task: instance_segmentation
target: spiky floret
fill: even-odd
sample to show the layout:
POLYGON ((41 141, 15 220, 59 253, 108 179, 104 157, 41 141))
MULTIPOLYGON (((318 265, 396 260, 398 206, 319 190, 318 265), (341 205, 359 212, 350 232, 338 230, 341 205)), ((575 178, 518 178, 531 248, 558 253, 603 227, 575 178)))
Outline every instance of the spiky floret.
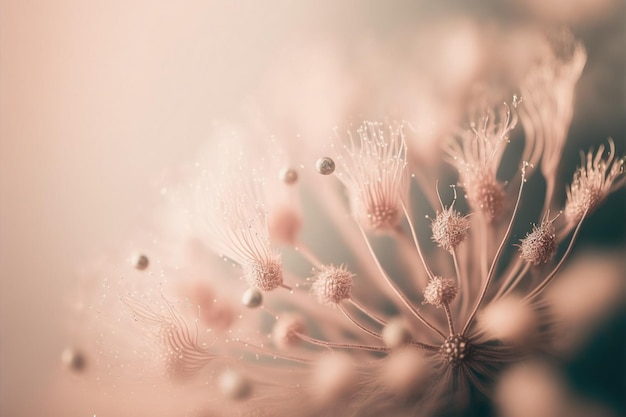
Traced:
POLYGON ((606 196, 624 184, 624 157, 616 159, 615 152, 615 143, 609 138, 609 150, 608 155, 604 157, 605 146, 601 145, 595 153, 591 150, 585 155, 581 153, 581 166, 574 175, 572 183, 566 190, 567 200, 565 207, 565 217, 570 225, 574 224, 581 220, 585 212, 589 213, 599 206, 606 196))
POLYGON ((557 240, 555 228, 552 220, 546 218, 538 225, 534 225, 531 232, 526 234, 525 238, 521 239, 519 247, 520 252, 523 259, 533 265, 537 265, 545 263, 553 257, 557 247, 557 240))
POLYGON ((448 305, 455 299, 458 291, 458 287, 452 279, 437 277, 430 280, 424 291, 425 302, 433 305, 438 308, 448 305))
POLYGON ((462 215, 451 206, 438 213, 436 217, 431 223, 432 235, 432 240, 438 244, 438 246, 451 253, 461 243, 465 240, 468 234, 470 223, 468 217, 462 215))
POLYGON ((322 270, 315 275, 313 283, 310 290, 316 295, 319 302, 325 304, 336 304, 350 297, 354 275, 343 266, 336 267, 331 265, 329 266, 323 266, 322 270))
POLYGON ((382 123, 365 122, 357 131, 359 140, 355 140, 350 134, 350 146, 344 145, 337 159, 341 166, 339 177, 349 190, 352 212, 355 218, 366 228, 377 230, 386 230, 393 229, 399 221, 401 210, 401 202, 406 200, 408 193, 408 178, 405 140, 401 127, 390 126, 384 130, 382 123))
MULTIPOLYGON (((492 109, 487 109, 477 121, 473 121, 469 130, 460 136, 459 141, 448 142, 447 153, 452 158, 448 161, 459 170, 460 181, 466 192, 466 198, 474 210, 483 214, 487 221, 494 221, 502 212, 505 197, 503 185, 496 177, 506 145, 509 139, 509 133, 517 124, 517 112, 505 102, 497 113, 492 109)), ((514 100, 513 107, 518 104, 514 100)))

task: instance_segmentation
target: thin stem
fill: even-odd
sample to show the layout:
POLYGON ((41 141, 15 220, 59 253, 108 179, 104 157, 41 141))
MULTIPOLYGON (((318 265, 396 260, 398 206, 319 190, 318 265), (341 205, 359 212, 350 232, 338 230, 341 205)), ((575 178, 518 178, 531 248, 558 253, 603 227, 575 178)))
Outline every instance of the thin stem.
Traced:
POLYGON ((377 266, 384 280, 400 300, 411 312, 416 318, 433 331, 440 335, 445 340, 445 335, 439 330, 426 320, 395 285, 386 273, 376 255, 362 227, 358 225, 367 246, 375 263, 377 266))
POLYGON ((264 355, 271 356, 277 358, 300 363, 312 363, 312 360, 282 354, 269 351, 268 349, 261 347, 251 343, 240 340, 235 340, 236 344, 237 343, 243 344, 246 348, 251 348, 255 350, 264 355))
POLYGON ((356 321, 352 316, 350 316, 343 306, 341 304, 337 304, 337 306, 344 315, 349 320, 362 331, 378 339, 382 339, 381 335, 365 327, 361 324, 356 321))
POLYGON ((498 293, 494 298, 494 300, 510 294, 523 278, 526 274, 530 268, 530 264, 526 262, 526 264, 522 270, 508 287, 506 290, 503 286, 498 293))
POLYGON ((382 346, 375 346, 355 344, 339 343, 329 342, 310 337, 298 332, 293 332, 296 336, 309 343, 329 348, 338 348, 353 349, 368 350, 373 351, 386 352, 390 350, 390 348, 382 346))
POLYGON ((415 346, 421 349, 426 350, 432 351, 436 352, 440 350, 440 347, 423 343, 415 341, 411 341, 410 344, 410 345, 415 346))
POLYGON ((498 299, 504 294, 506 289, 509 288, 512 282, 516 281, 519 276, 519 272, 523 262, 521 257, 518 257, 515 261, 512 267, 510 267, 508 272, 506 278, 503 279, 500 287, 493 299, 498 299))
POLYGON ((450 336, 453 336, 455 333, 454 325, 449 305, 448 303, 444 303, 443 306, 446 314, 446 318, 448 323, 448 327, 450 332, 450 336))
POLYGON ((456 254, 456 247, 451 253, 455 270, 456 276, 457 276, 458 292, 464 296, 461 297, 461 304, 459 307, 459 312, 463 315, 465 314, 467 307, 467 303, 469 299, 470 295, 470 288, 469 283, 465 282, 466 277, 461 274, 461 270, 458 262, 458 258, 456 254))
POLYGON ((420 264, 420 260, 415 257, 415 252, 413 239, 409 236, 407 234, 402 227, 398 226, 393 229, 393 231, 398 238, 400 246, 400 250, 404 251, 405 256, 400 255, 401 260, 405 263, 407 270, 412 274, 412 282, 417 293, 421 293, 423 287, 427 286, 427 278, 421 270, 420 264))
POLYGON ((464 336, 473 320, 485 297, 490 283, 494 277, 497 264, 506 242, 508 239, 518 210, 523 188, 525 181, 525 164, 522 170, 522 176, 519 190, 513 212, 505 233, 497 250, 492 262, 486 279, 477 302, 461 333, 462 336, 464 336))
POLYGON ((426 262, 420 247, 413 224, 405 204, 401 201, 402 208, 405 216, 409 224, 409 228, 410 228, 414 243, 421 261, 427 274, 429 279, 433 279, 434 275, 426 262))
POLYGON ((349 298, 348 300, 351 304, 373 320, 384 326, 388 323, 387 322, 376 315, 370 312, 361 304, 354 299, 353 298, 349 298))
POLYGON ((537 296, 540 292, 544 290, 554 277, 559 271, 572 249, 575 241, 577 237, 583 222, 587 214, 588 208, 584 213, 579 222, 576 228, 568 246, 563 256, 552 272, 545 278, 543 282, 524 298, 525 301, 530 301, 537 296))

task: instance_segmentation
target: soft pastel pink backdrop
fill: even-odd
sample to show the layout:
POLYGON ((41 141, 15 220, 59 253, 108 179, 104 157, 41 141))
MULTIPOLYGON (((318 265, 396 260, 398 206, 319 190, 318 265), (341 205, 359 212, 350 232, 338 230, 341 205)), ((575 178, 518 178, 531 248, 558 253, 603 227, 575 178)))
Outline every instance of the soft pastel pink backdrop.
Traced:
POLYGON ((318 11, 310 2, 272 1, 105 1, 62 0, 56 1, 10 0, 0 2, 0 403, 0 415, 14 417, 39 415, 41 398, 60 366, 59 360, 66 334, 67 295, 76 284, 78 267, 107 245, 123 242, 148 196, 154 194, 151 184, 162 168, 191 157, 196 147, 207 139, 212 121, 235 115, 263 75, 263 69, 289 38, 307 30, 318 11))
MULTIPOLYGON (((405 9, 415 12, 416 0, 399 1, 392 10, 386 2, 341 1, 285 0, 254 1, 198 0, 179 1, 157 0, 0 0, 0 416, 50 415, 41 409, 42 399, 61 367, 59 358, 66 341, 69 293, 76 287, 78 267, 98 255, 101 249, 124 241, 155 190, 152 186, 164 168, 192 157, 195 150, 209 138, 213 121, 237 119, 250 103, 263 102, 262 80, 275 79, 269 72, 288 49, 299 45, 299 40, 335 37, 351 38, 368 31, 370 22, 377 22, 379 33, 401 21, 410 29, 415 26, 405 9)), ((578 0, 578 8, 593 2, 578 0)), ((617 3, 612 0, 602 0, 601 5, 617 3)))

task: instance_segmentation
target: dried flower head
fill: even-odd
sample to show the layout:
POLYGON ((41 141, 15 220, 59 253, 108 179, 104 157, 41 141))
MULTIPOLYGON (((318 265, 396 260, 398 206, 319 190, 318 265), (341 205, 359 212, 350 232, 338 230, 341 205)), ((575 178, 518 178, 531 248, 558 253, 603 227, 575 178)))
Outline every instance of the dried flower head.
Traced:
POLYGON ((316 295, 320 303, 329 304, 336 304, 346 299, 350 298, 354 275, 343 266, 336 267, 332 266, 323 266, 322 270, 317 273, 313 279, 313 283, 310 290, 316 295))
POLYGON ((527 146, 523 159, 535 166, 541 160, 541 170, 552 189, 556 171, 561 160, 562 151, 567 139, 567 134, 573 116, 575 87, 585 65, 587 56, 584 46, 573 38, 570 33, 561 33, 559 41, 540 40, 543 44, 544 53, 540 55, 538 61, 531 69, 521 84, 520 88, 524 103, 519 109, 520 120, 525 129, 527 146))
MULTIPOLYGON (((207 243, 218 253, 229 258, 242 265, 245 278, 250 285, 263 291, 271 291, 283 285, 283 277, 281 255, 271 247, 268 214, 262 189, 265 179, 256 168, 249 171, 248 155, 241 150, 237 150, 236 144, 225 140, 221 145, 227 154, 232 155, 232 165, 226 165, 224 160, 208 164, 208 168, 203 171, 196 189, 200 217, 204 223, 207 234, 207 243)), ((277 225, 272 228, 282 230, 277 225)))
POLYGON ((454 280, 447 278, 433 277, 429 282, 424 291, 425 302, 433 305, 438 308, 448 305, 454 300, 458 292, 458 288, 454 281, 454 280))
POLYGON ((589 213, 599 206, 606 196, 624 184, 624 157, 616 159, 614 142, 609 138, 609 151, 605 158, 605 146, 601 144, 595 154, 591 150, 585 155, 581 154, 582 166, 575 172, 572 184, 566 189, 567 201, 565 207, 565 214, 567 221, 571 224, 575 224, 583 218, 585 213, 589 213))
POLYGON ((157 312, 150 306, 140 301, 126 297, 121 300, 132 312, 135 319, 143 324, 146 330, 152 332, 160 348, 160 358, 163 363, 164 371, 168 378, 175 380, 187 380, 196 376, 210 362, 215 358, 214 354, 199 344, 197 336, 193 334, 180 314, 169 302, 165 301, 164 312, 157 312))
POLYGON ((359 138, 355 140, 350 134, 350 145, 344 145, 340 154, 337 158, 342 168, 339 177, 349 190, 352 212, 356 219, 366 228, 376 230, 391 230, 397 225, 401 214, 401 203, 407 199, 408 187, 408 176, 406 156, 406 145, 401 127, 390 126, 385 130, 382 124, 373 122, 365 122, 357 131, 359 138))
POLYGON ((470 225, 469 219, 461 214, 452 207, 449 207, 438 213, 431 224, 432 234, 432 238, 440 247, 449 252, 451 252, 467 238, 470 225))
POLYGON ((556 231, 552 221, 546 217, 539 225, 533 225, 532 231, 523 238, 519 247, 520 252, 523 259, 533 265, 537 265, 547 263, 553 256, 557 248, 557 240, 556 231))
MULTIPOLYGON (((451 253, 467 238, 470 226, 470 222, 468 216, 462 216, 459 212, 454 209, 454 202, 447 209, 440 200, 442 211, 437 213, 436 217, 431 221, 432 239, 438 246, 451 253)), ((453 186, 455 196, 454 201, 456 200, 456 190, 453 186)))
POLYGON ((515 127, 517 123, 517 114, 516 109, 518 102, 514 97, 512 107, 505 102, 497 111, 490 108, 483 110, 481 116, 476 120, 471 122, 470 129, 459 136, 459 141, 448 142, 447 152, 451 159, 451 163, 458 169, 461 183, 465 190, 467 199, 473 209, 482 214, 490 222, 495 220, 502 214, 505 198, 504 186, 496 177, 506 145, 509 140, 509 134, 515 127))

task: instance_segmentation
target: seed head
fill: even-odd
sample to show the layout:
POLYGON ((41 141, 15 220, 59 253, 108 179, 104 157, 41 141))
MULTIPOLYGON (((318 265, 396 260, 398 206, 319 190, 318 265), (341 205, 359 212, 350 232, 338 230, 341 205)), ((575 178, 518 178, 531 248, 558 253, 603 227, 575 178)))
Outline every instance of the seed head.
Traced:
POLYGON ((354 140, 351 136, 351 146, 344 145, 342 153, 338 157, 342 170, 339 177, 346 186, 349 192, 352 214, 363 227, 379 231, 393 229, 399 221, 401 210, 401 202, 407 200, 408 188, 408 178, 406 156, 406 146, 403 133, 401 128, 389 127, 388 135, 382 128, 382 124, 370 122, 365 122, 358 130, 359 140, 354 140))
POLYGON ((429 281, 424 291, 425 302, 433 305, 438 308, 448 305, 454 300, 458 292, 458 288, 452 279, 437 277, 435 277, 429 281))
POLYGON ((322 270, 315 276, 311 289, 313 293, 317 296, 319 302, 325 304, 336 304, 350 297, 351 290, 353 282, 354 275, 343 266, 336 267, 332 266, 324 266, 322 270))
POLYGON ((432 240, 436 242, 438 246, 449 252, 453 252, 456 247, 466 239, 470 225, 468 217, 462 215, 451 207, 450 207, 438 213, 436 217, 431 223, 432 235, 432 240))
POLYGON ((494 109, 479 106, 480 117, 475 118, 470 129, 460 136, 459 140, 447 143, 447 152, 450 157, 449 161, 458 169, 462 186, 466 191, 466 198, 474 210, 481 213, 490 222, 496 220, 502 213, 505 196, 503 185, 497 180, 496 175, 500 167, 505 148, 508 143, 510 131, 515 128, 517 121, 517 114, 516 107, 518 102, 514 96, 513 107, 506 103, 501 107, 494 109))
POLYGON ((557 247, 557 240, 554 226, 552 221, 546 218, 541 223, 539 226, 533 224, 533 230, 522 239, 519 248, 522 258, 533 265, 537 265, 545 263, 554 255, 557 247))
POLYGON ((478 172, 471 180, 465 183, 466 193, 467 198, 471 206, 476 210, 484 215, 488 221, 492 221, 498 217, 501 213, 504 205, 505 195, 502 184, 491 175, 486 172, 478 172))
POLYGON ((273 255, 275 256, 265 259, 251 260, 243 265, 244 276, 249 285, 262 291, 271 291, 279 287, 283 284, 283 272, 280 255, 273 255))
POLYGON ((565 207, 565 215, 568 222, 574 224, 581 220, 585 212, 589 213, 597 207, 606 197, 610 193, 624 183, 624 158, 615 159, 615 146, 613 141, 609 139, 609 153, 604 159, 604 144, 599 147, 594 157, 592 149, 585 156, 581 154, 582 166, 575 172, 572 184, 566 189, 567 199, 565 207))

